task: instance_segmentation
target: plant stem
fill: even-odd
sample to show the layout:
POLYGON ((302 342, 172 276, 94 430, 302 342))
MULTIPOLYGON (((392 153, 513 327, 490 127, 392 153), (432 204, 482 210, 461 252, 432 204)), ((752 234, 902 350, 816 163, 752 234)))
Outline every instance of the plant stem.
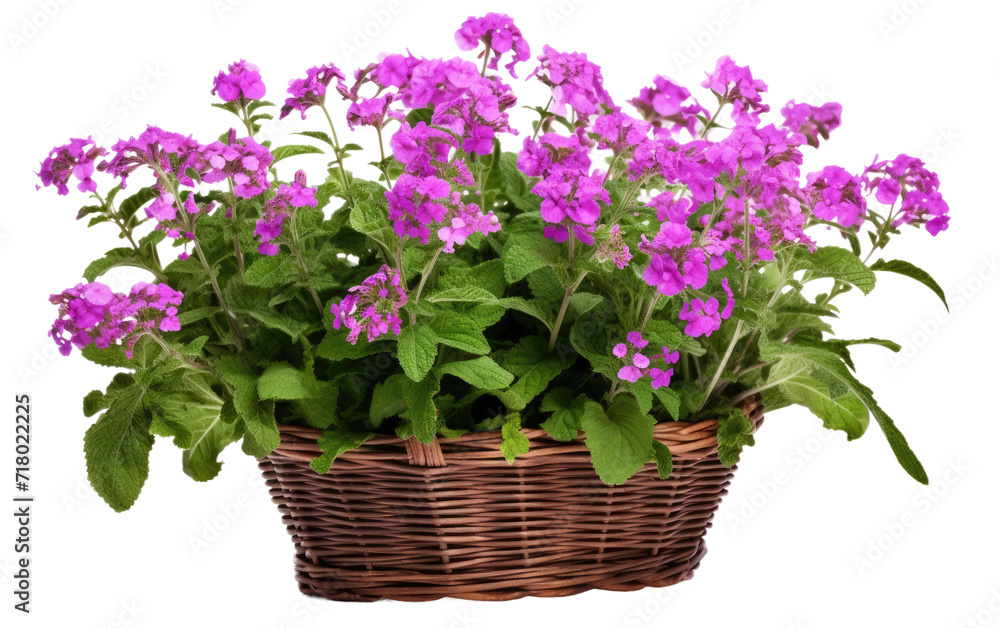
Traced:
POLYGON ((437 261, 439 256, 443 250, 443 246, 434 253, 432 258, 423 271, 421 278, 414 295, 414 302, 419 301, 420 296, 427 280, 437 261))
POLYGON ((644 331, 650 320, 653 313, 655 307, 661 295, 658 291, 651 301, 647 309, 643 320, 639 329, 640 332, 644 331))
MULTIPOLYGON (((544 121, 546 119, 543 114, 536 127, 531 139, 533 141, 537 138, 544 121)), ((553 98, 551 95, 549 99, 543 110, 547 112, 549 108, 553 102, 553 98)))
POLYGON ((234 197, 234 202, 231 208, 233 222, 236 227, 233 237, 234 251, 240 276, 241 278, 245 275, 244 259, 239 238, 239 221, 232 182, 232 179, 227 179, 229 185, 230 193, 234 197))
POLYGON ((551 333, 547 351, 552 352, 558 339, 559 332, 565 317, 567 311, 571 296, 579 286, 588 273, 588 271, 581 271, 581 275, 573 285, 567 288, 561 306, 551 333))
POLYGON ((293 211, 291 217, 292 248, 297 264, 300 268, 305 285, 312 298, 314 303, 321 314, 324 310, 322 302, 313 286, 308 283, 309 279, 309 275, 308 270, 303 260, 297 231, 296 220, 296 216, 297 212, 293 211))
POLYGON ((376 127, 381 158, 382 170, 386 179, 387 187, 392 189, 392 181, 389 173, 388 164, 387 164, 384 150, 382 134, 380 127, 376 127))
POLYGON ((706 389, 706 395, 701 407, 699 410, 705 407, 728 362, 735 348, 736 344, 741 337, 743 321, 739 320, 732 339, 709 385, 706 389))
POLYGON ((487 43, 483 56, 483 63, 481 71, 481 77, 484 78, 486 72, 490 54, 491 52, 491 46, 487 43))
POLYGON ((353 201, 350 192, 350 188, 343 163, 341 148, 339 142, 333 122, 324 104, 319 104, 328 122, 331 132, 335 147, 335 155, 342 178, 344 188, 349 198, 353 201))
POLYGON ((706 125, 705 128, 699 138, 704 140, 707 135, 713 124, 722 110, 726 103, 721 101, 716 111, 706 125))
POLYGON ((178 216, 182 217, 186 230, 194 234, 193 243, 197 256, 208 276, 214 292, 221 308, 224 312, 233 334, 233 338, 237 351, 244 351, 244 337, 238 321, 228 307, 214 273, 208 262, 196 233, 193 220, 182 205, 175 186, 160 168, 154 167, 161 183, 166 186, 173 199, 178 216))
POLYGON ((143 335, 149 336, 164 350, 187 367, 214 376, 220 383, 230 397, 234 393, 231 387, 218 373, 210 364, 188 358, 172 347, 165 343, 165 341, 156 334, 151 332, 145 332, 143 335))
POLYGON ((244 104, 241 109, 242 114, 241 118, 248 132, 248 136, 253 137, 253 128, 251 120, 245 104, 244 104))

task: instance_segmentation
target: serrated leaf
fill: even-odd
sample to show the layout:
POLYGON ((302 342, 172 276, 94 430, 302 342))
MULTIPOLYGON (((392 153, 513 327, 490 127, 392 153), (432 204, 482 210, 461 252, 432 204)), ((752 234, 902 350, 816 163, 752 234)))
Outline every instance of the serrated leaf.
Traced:
POLYGON ((275 148, 270 151, 273 157, 272 167, 280 161, 293 156, 305 154, 309 154, 322 153, 323 151, 315 146, 307 145, 288 145, 275 148))
POLYGON ((874 288, 876 280, 874 272, 869 268, 851 251, 835 246, 818 247, 814 253, 810 253, 803 247, 797 247, 793 265, 794 269, 807 270, 809 278, 824 277, 830 277, 858 287, 864 294, 870 293, 874 288))
POLYGON ((407 406, 406 410, 401 416, 409 421, 414 435, 423 443, 432 443, 435 436, 437 424, 437 410, 433 399, 440 389, 440 381, 434 373, 430 373, 425 378, 418 382, 407 380, 401 381, 403 398, 407 406))
POLYGON ((476 388, 483 390, 499 390, 508 386, 514 381, 514 375, 500 367, 494 360, 487 356, 483 356, 476 359, 446 363, 437 368, 440 375, 452 375, 460 378, 476 388))
POLYGON ((403 397, 403 387, 407 379, 405 375, 396 374, 391 376, 383 382, 377 383, 373 391, 369 413, 369 417, 374 427, 379 428, 383 421, 387 418, 401 414, 408 408, 403 397))
POLYGON ((153 417, 146 406, 146 396, 149 392, 150 382, 137 382, 120 392, 100 418, 85 432, 84 443, 88 478, 97 493, 117 512, 128 510, 135 502, 148 476, 149 466, 148 458, 154 440, 148 429, 153 417))
POLYGON ((274 400, 261 400, 257 391, 257 376, 235 357, 223 357, 216 362, 216 368, 220 375, 229 383, 233 390, 233 407, 238 415, 243 434, 243 451, 257 458, 262 458, 273 451, 280 443, 280 435, 274 415, 274 400))
POLYGON ((570 365, 557 355, 548 353, 545 339, 535 336, 530 336, 524 338, 506 354, 503 364, 505 369, 515 374, 518 378, 505 394, 496 394, 507 407, 513 410, 521 410, 538 395, 545 391, 551 381, 570 365))
POLYGON ((346 452, 357 448, 376 434, 356 432, 338 428, 331 428, 324 431, 317 442, 319 449, 324 453, 311 461, 310 465, 315 472, 322 474, 327 473, 337 457, 346 452))
POLYGON ((310 383, 308 375, 287 362, 279 362, 270 365, 261 373, 257 381, 257 392, 260 399, 294 400, 304 399, 309 396, 310 383))
POLYGON ((432 303, 449 302, 488 303, 494 303, 498 301, 495 296, 487 290, 473 286, 463 286, 436 291, 422 298, 432 303))
POLYGON ((512 464, 518 455, 528 453, 530 444, 528 439, 520 430, 520 413, 514 412, 506 415, 501 431, 502 440, 501 447, 501 451, 508 463, 512 464))
POLYGON ((947 309, 949 308, 944 291, 936 281, 925 271, 908 262, 900 260, 893 260, 887 261, 880 259, 870 266, 873 271, 878 271, 891 272, 909 277, 921 283, 929 288, 938 296, 947 309))
POLYGON ((587 408, 586 403, 589 399, 583 394, 573 397, 571 391, 567 388, 558 388, 551 391, 543 398, 540 408, 542 412, 552 412, 551 416, 544 421, 540 425, 553 439, 564 442, 572 440, 578 436, 582 417, 587 408))
POLYGON ((667 446, 654 438, 652 442, 652 450, 653 456, 652 460, 656 463, 658 474, 661 479, 668 479, 672 473, 673 467, 672 454, 667 446))
POLYGON ((753 434, 753 424, 742 411, 735 408, 729 408, 727 413, 719 419, 719 424, 717 433, 718 445, 718 456, 721 463, 728 468, 735 465, 744 446, 752 446, 755 442, 753 434))
POLYGON ((473 354, 484 355, 490 353, 490 346, 481 329, 477 328, 475 322, 467 316, 453 312, 443 312, 432 319, 430 325, 439 342, 473 354))
POLYGON ((406 374, 412 381, 417 382, 423 380, 434 364, 437 354, 437 339, 435 333, 428 326, 420 325, 412 325, 402 329, 399 336, 397 352, 400 363, 406 374))
POLYGON ((591 453, 592 463, 600 479, 606 484, 613 485, 622 484, 653 457, 652 447, 654 418, 640 411, 634 398, 624 395, 618 395, 606 411, 593 401, 586 402, 589 410, 582 416, 581 425, 585 433, 585 442, 591 453))

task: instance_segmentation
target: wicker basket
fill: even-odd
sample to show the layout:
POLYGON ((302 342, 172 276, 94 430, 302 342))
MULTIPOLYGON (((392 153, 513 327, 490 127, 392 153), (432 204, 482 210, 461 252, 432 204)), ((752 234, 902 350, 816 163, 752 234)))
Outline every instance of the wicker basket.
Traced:
MULTIPOLYGON (((375 438, 337 458, 328 474, 318 475, 308 465, 318 454, 318 429, 281 425, 281 445, 259 465, 295 545, 296 578, 303 593, 344 601, 406 600, 421 601, 447 597, 500 601, 528 596, 565 596, 592 589, 623 590, 667 586, 689 578, 705 552, 703 538, 734 470, 722 466, 717 459, 716 420, 695 423, 659 423, 654 435, 669 446, 674 458, 673 475, 661 481, 652 462, 621 486, 606 486, 595 475, 586 446, 581 441, 557 442, 540 429, 523 430, 531 449, 509 466, 499 451, 500 440, 495 432, 471 433, 426 445, 389 436, 375 438)), ((763 407, 749 398, 742 407, 757 428, 763 420, 763 407)))

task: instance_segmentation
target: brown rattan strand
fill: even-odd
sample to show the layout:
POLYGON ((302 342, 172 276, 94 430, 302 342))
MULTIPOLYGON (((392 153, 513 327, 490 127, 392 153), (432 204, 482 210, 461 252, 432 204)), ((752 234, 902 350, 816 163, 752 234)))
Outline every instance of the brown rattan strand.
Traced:
MULTIPOLYGON (((319 454, 317 429, 281 424, 281 445, 259 465, 295 546, 295 575, 302 593, 347 601, 403 600, 422 601, 448 597, 490 600, 571 595, 591 589, 624 590, 665 586, 690 578, 705 552, 703 538, 734 471, 717 461, 716 420, 695 423, 659 423, 654 435, 671 449, 674 459, 673 475, 664 481, 650 462, 623 485, 607 486, 596 476, 584 441, 557 442, 540 429, 523 429, 531 449, 509 465, 500 452, 500 436, 495 432, 468 433, 454 439, 440 439, 429 445, 381 435, 338 457, 327 474, 316 474, 308 463, 319 454)), ((757 428, 764 419, 760 401, 748 398, 741 407, 757 428)))

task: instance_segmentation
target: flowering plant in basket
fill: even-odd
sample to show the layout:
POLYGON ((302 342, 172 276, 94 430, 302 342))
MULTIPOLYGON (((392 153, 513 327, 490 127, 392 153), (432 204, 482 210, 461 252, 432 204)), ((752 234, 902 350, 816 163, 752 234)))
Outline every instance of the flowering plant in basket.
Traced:
POLYGON ((948 227, 948 206, 940 195, 938 177, 907 154, 848 169, 834 165, 803 175, 803 153, 818 148, 841 123, 841 105, 790 103, 772 112, 765 82, 724 56, 706 76, 697 95, 662 75, 624 101, 605 91, 601 68, 581 53, 544 48, 533 62, 527 41, 508 16, 494 13, 465 21, 454 35, 459 48, 479 58, 431 59, 390 53, 348 76, 332 64, 315 66, 290 83, 283 105, 272 104, 258 67, 240 60, 213 79, 214 106, 240 119, 210 143, 153 126, 106 148, 81 138, 54 149, 41 165, 40 181, 66 195, 72 183, 92 200, 76 216, 119 231, 124 243, 87 266, 83 282, 51 297, 59 312, 50 334, 61 350, 119 370, 106 389, 85 396, 84 415, 101 414, 84 438, 89 478, 99 494, 117 511, 132 506, 145 480, 154 436, 170 438, 183 450, 183 470, 198 482, 220 472, 219 452, 239 440, 245 453, 261 458, 279 446, 281 422, 323 429, 315 472, 327 472, 335 458, 381 432, 428 442, 472 431, 493 431, 509 462, 529 446, 521 428, 541 426, 556 441, 584 437, 597 475, 607 484, 621 484, 651 460, 664 478, 671 474, 671 451, 652 436, 656 422, 718 418, 718 456, 728 466, 753 439, 751 421, 737 408, 741 400, 759 394, 767 410, 800 404, 852 440, 864 434, 873 415, 905 471, 923 483, 928 479, 905 439, 855 374, 849 348, 862 342, 899 350, 891 340, 836 338, 837 297, 851 290, 873 291, 878 273, 902 273, 944 295, 928 274, 906 261, 882 259, 882 250, 902 231, 922 227, 933 237, 948 227), (552 92, 547 102, 530 103, 531 126, 513 128, 518 80, 539 81, 552 92), (277 145, 257 139, 274 114, 301 126, 302 143, 277 145), (150 280, 118 293, 98 279, 118 265, 148 270, 150 280), (360 145, 341 141, 347 129, 380 150, 378 162, 354 164, 360 145))

